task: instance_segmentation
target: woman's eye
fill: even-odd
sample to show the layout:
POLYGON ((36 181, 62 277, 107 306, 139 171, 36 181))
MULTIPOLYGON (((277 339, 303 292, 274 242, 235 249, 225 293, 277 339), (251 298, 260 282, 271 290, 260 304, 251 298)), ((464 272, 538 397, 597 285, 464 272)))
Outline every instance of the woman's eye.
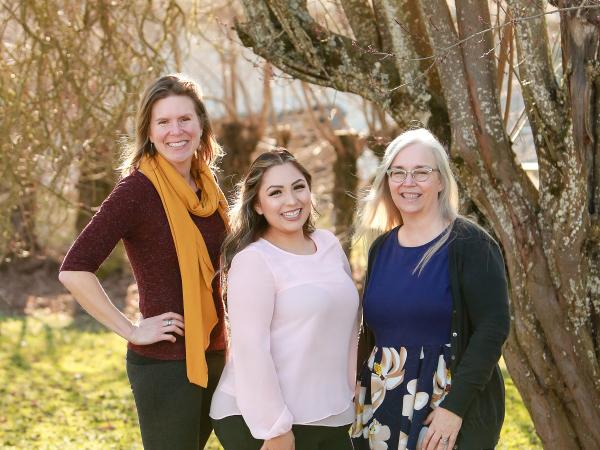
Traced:
POLYGON ((278 195, 282 192, 279 190, 274 190, 269 193, 269 196, 273 196, 278 195))
POLYGON ((306 186, 302 184, 298 185, 296 185, 295 188, 297 190, 301 190, 305 188, 306 186))

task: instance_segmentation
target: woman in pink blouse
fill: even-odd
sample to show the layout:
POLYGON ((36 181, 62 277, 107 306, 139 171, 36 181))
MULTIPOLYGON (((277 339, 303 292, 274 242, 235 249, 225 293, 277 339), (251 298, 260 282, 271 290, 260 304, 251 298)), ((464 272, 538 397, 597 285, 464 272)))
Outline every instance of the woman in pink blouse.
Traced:
POLYGON ((227 281, 227 307, 231 333, 231 345, 226 366, 213 398, 210 412, 216 433, 226 450, 352 450, 348 432, 352 420, 357 337, 358 295, 352 280, 348 261, 337 239, 327 230, 315 230, 312 218, 311 176, 286 149, 279 149, 260 155, 253 163, 241 186, 238 199, 231 213, 231 233, 224 243, 222 258, 227 281))

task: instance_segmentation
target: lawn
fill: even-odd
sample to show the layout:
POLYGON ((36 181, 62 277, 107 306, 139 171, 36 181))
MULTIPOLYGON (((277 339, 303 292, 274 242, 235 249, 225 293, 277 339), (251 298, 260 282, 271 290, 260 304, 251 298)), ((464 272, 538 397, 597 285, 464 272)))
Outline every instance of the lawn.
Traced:
MULTIPOLYGON (((124 363, 125 345, 122 339, 94 323, 88 317, 80 317, 75 321, 67 315, 47 315, 40 313, 33 316, 19 317, 0 317, 0 434, 0 449, 142 449, 133 400, 126 376, 124 363)), ((541 449, 540 444, 520 397, 504 368, 507 391, 507 414, 499 449, 541 449)), ((206 447, 210 450, 222 449, 214 436, 206 447)))

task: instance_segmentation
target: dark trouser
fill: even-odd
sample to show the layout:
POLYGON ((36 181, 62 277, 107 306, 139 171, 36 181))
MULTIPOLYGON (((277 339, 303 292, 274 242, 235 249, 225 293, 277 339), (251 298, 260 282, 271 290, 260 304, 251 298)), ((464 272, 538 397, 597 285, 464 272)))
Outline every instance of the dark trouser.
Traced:
POLYGON ((208 385, 206 389, 193 384, 188 381, 185 361, 163 361, 143 357, 129 350, 127 356, 127 373, 134 397, 138 414, 143 445, 146 450, 203 450, 212 430, 212 424, 208 415, 212 396, 217 385, 224 366, 224 352, 210 352, 206 354, 209 373, 208 385))
MULTIPOLYGON (((293 425, 292 429, 295 441, 295 450, 352 450, 352 444, 349 435, 349 429, 350 425, 335 427, 304 425, 293 425)), ((225 450, 259 450, 265 441, 256 439, 252 435, 241 415, 235 415, 213 421, 215 432, 221 444, 225 450)))

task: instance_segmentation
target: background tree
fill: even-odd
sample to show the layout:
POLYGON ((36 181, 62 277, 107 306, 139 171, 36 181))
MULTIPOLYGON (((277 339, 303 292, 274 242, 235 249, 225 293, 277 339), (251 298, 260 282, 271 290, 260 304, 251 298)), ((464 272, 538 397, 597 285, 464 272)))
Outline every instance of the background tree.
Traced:
POLYGON ((40 241, 40 234, 55 235, 67 229, 66 239, 72 239, 71 230, 56 213, 70 203, 77 206, 77 228, 84 227, 93 211, 111 190, 117 175, 114 169, 118 150, 117 140, 127 133, 127 119, 131 117, 141 87, 165 70, 167 64, 178 68, 182 44, 171 34, 171 30, 185 28, 184 13, 175 1, 162 0, 117 2, 105 0, 81 3, 64 0, 37 1, 27 0, 19 2, 0 2, 0 34, 3 44, 0 50, 0 124, 4 137, 0 146, 0 208, 5 211, 0 222, 0 255, 2 259, 46 254, 46 249, 40 241))
POLYGON ((347 122, 345 114, 335 105, 335 95, 333 100, 328 100, 323 88, 315 89, 315 87, 305 82, 301 82, 300 86, 307 116, 309 120, 309 126, 315 130, 318 136, 328 142, 335 154, 335 158, 331 168, 333 178, 331 190, 331 210, 329 216, 332 231, 336 234, 348 256, 351 257, 353 225, 356 207, 356 203, 361 187, 361 180, 358 175, 360 162, 359 158, 366 148, 371 148, 380 156, 397 131, 394 125, 383 111, 371 102, 361 99, 356 115, 362 116, 366 125, 366 132, 360 133, 352 128, 347 122))
POLYGON ((549 4, 542 0, 513 0, 489 2, 474 0, 342 0, 330 8, 347 29, 317 18, 314 3, 303 0, 242 0, 246 18, 236 27, 243 44, 295 78, 357 94, 377 104, 402 127, 418 118, 446 141, 462 187, 485 216, 503 247, 510 280, 512 308, 512 331, 503 355, 545 446, 562 449, 600 449, 600 127, 600 5, 598 0, 556 0, 549 2, 559 9, 561 59, 556 66, 552 60, 547 17, 549 4), (531 129, 539 167, 539 187, 534 185, 515 158, 513 126, 508 124, 508 111, 515 93, 511 79, 518 80, 524 108, 523 120, 531 129), (500 96, 507 97, 503 107, 500 96))
POLYGON ((272 74, 272 69, 269 63, 264 63, 262 69, 262 105, 255 111, 243 78, 238 73, 237 67, 240 57, 239 46, 233 45, 233 41, 228 38, 229 45, 224 49, 219 50, 222 65, 223 95, 222 103, 225 107, 225 116, 216 122, 217 141, 222 145, 225 154, 219 164, 220 185, 230 202, 235 197, 236 185, 247 170, 252 160, 252 155, 265 133, 272 106, 271 89, 270 85, 272 74), (240 113, 238 105, 238 97, 241 93, 244 105, 244 113, 240 113))

